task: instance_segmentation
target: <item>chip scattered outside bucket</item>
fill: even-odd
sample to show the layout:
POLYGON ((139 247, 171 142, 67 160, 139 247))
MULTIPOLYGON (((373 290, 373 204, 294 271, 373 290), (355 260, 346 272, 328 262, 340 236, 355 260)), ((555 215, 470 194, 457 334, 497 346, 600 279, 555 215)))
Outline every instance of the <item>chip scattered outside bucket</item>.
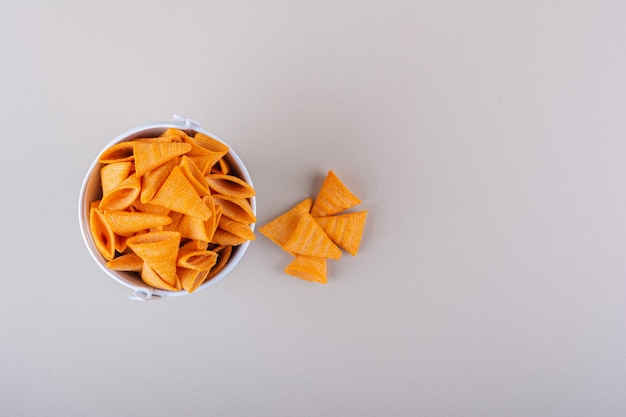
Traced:
POLYGON ((354 256, 357 254, 361 239, 367 214, 367 211, 361 211, 359 212, 315 218, 331 240, 347 252, 354 256))
POLYGON ((310 214, 306 213, 300 220, 290 239, 285 244, 282 249, 296 254, 333 259, 340 259, 342 254, 340 248, 336 246, 320 226, 310 214))
POLYGON ((361 200, 357 197, 343 184, 331 169, 327 175, 312 206, 311 215, 317 217, 327 216, 336 214, 360 204, 361 200))
POLYGON ((282 248, 292 235, 303 215, 310 212, 312 204, 312 198, 306 198, 286 212, 262 226, 257 230, 282 248))
POLYGON ((354 207, 361 202, 337 177, 333 171, 329 171, 314 201, 310 198, 306 198, 290 209, 259 228, 260 232, 294 257, 283 272, 305 280, 326 284, 327 280, 327 259, 340 259, 343 250, 355 256, 361 242, 367 210, 352 213, 344 211, 354 207))

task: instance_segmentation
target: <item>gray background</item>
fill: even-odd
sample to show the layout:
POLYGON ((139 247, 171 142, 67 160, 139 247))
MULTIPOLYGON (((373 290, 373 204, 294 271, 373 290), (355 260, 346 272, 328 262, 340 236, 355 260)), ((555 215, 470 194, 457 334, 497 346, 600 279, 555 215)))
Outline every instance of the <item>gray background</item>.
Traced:
POLYGON ((2 116, 0 258, 0 416, 489 416, 622 416, 626 414, 626 197, 626 49, 626 8, 617 2, 293 1, 115 1, 109 2, 27 1, 0 4, 0 112, 2 116), (316 192, 327 170, 332 169, 361 199, 369 214, 360 254, 331 263, 326 287, 283 275, 288 256, 260 234, 231 276, 196 295, 146 303, 129 301, 130 291, 107 277, 90 258, 79 232, 77 206, 80 184, 94 157, 114 136, 141 123, 169 120, 174 112, 186 115, 227 141, 247 164, 257 190, 259 225, 316 192))

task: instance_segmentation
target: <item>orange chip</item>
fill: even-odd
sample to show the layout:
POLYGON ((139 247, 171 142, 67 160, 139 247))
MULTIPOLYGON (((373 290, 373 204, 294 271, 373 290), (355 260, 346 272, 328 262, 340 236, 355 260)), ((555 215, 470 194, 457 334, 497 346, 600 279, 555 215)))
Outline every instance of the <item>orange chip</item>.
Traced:
POLYGON ((97 248, 103 257, 109 261, 113 259, 115 255, 115 242, 116 240, 114 232, 106 220, 102 211, 95 207, 91 207, 89 221, 91 233, 97 248))
POLYGON ((167 216, 138 212, 132 212, 117 210, 109 210, 104 213, 104 215, 114 232, 121 236, 130 236, 137 232, 148 229, 153 227, 166 225, 172 222, 171 218, 167 216))
POLYGON ((197 217, 188 215, 182 215, 182 217, 176 226, 175 230, 179 231, 182 237, 191 239, 196 240, 204 241, 208 242, 210 240, 205 226, 205 221, 197 217))
POLYGON ((326 234, 322 228, 310 214, 306 213, 301 218, 292 235, 283 246, 283 250, 296 254, 335 259, 341 258, 341 249, 334 244, 326 234))
POLYGON ((227 154, 229 150, 228 146, 222 142, 215 139, 203 133, 197 132, 194 136, 191 142, 207 151, 219 156, 220 159, 227 154))
POLYGON ((210 168, 210 173, 213 174, 227 174, 231 173, 232 170, 229 163, 223 158, 219 160, 210 168))
POLYGON ((358 251, 362 235, 367 214, 367 210, 358 212, 324 217, 314 218, 322 227, 332 241, 352 255, 355 256, 358 251))
POLYGON ((190 240, 190 241, 186 243, 180 247, 179 252, 188 251, 200 251, 207 250, 208 246, 208 242, 199 240, 190 240))
POLYGON ((150 232, 134 236, 127 241, 128 246, 152 268, 169 286, 176 286, 176 265, 179 246, 181 238, 180 233, 171 231, 165 231, 161 232, 150 232))
POLYGON ((245 240, 256 240, 253 232, 251 229, 250 224, 237 221, 230 218, 226 216, 222 215, 219 220, 218 227, 223 230, 231 233, 245 240))
POLYGON ((192 161, 189 157, 183 155, 179 165, 183 173, 187 178, 197 192, 199 196, 203 196, 210 195, 210 193, 207 181, 198 167, 192 161))
POLYGON ((129 253, 127 254, 121 255, 107 262, 106 265, 109 268, 120 271, 128 271, 141 272, 143 265, 144 261, 140 257, 133 253, 129 253))
POLYGON ((246 239, 240 237, 230 232, 224 230, 218 227, 215 231, 212 238, 211 242, 220 245, 224 245, 235 246, 240 245, 246 241, 246 239))
POLYGON ((207 174, 207 171, 209 171, 211 167, 210 164, 212 163, 213 159, 212 157, 204 156, 187 156, 194 164, 202 174, 203 176, 207 174))
POLYGON ((195 251, 180 251, 177 260, 177 266, 179 267, 201 271, 208 271, 215 265, 218 256, 215 252, 207 250, 197 250, 195 251))
POLYGON ((232 197, 220 194, 214 194, 213 197, 214 204, 222 206, 223 214, 224 215, 238 221, 245 223, 255 223, 256 218, 248 199, 232 197))
POLYGON ((187 133, 184 131, 180 129, 174 128, 168 128, 159 136, 164 137, 176 138, 171 140, 173 141, 178 142, 184 142, 185 138, 188 137, 187 133))
POLYGON ((248 198, 255 195, 255 190, 248 183, 236 176, 225 174, 210 174, 206 176, 206 178, 209 188, 220 194, 238 198, 248 198))
POLYGON ((172 291, 179 291, 182 287, 180 280, 174 273, 174 283, 172 284, 162 278, 148 263, 144 262, 142 267, 141 276, 142 280, 147 284, 154 288, 172 291))
POLYGON ((209 242, 213 240, 213 236, 219 225, 219 222, 222 216, 222 207, 213 205, 213 216, 209 220, 205 222, 205 228, 209 242))
POLYGON ((209 270, 204 271, 199 271, 197 270, 179 267, 177 270, 177 274, 179 277, 181 282, 182 288, 186 291, 190 293, 194 292, 206 279, 209 273, 209 270))
POLYGON ((278 245, 282 247, 292 235, 302 216, 310 211, 312 204, 312 198, 307 198, 302 201, 292 208, 283 214, 259 228, 259 231, 278 245))
POLYGON ((213 253, 214 252, 218 254, 217 262, 209 272, 205 280, 209 280, 219 273, 224 267, 230 258, 232 253, 233 247, 229 245, 222 245, 213 249, 213 253))
POLYGON ((284 270, 287 274, 306 280, 326 284, 327 282, 327 259, 325 258, 300 255, 296 255, 290 264, 284 270))
POLYGON ((130 174, 133 166, 132 162, 115 162, 103 166, 100 171, 102 191, 103 195, 109 194, 113 189, 121 184, 130 174))
POLYGON ((134 143, 131 141, 127 141, 125 142, 121 142, 110 147, 103 152, 99 158, 99 162, 103 164, 118 162, 133 161, 134 159, 133 149, 134 143))
POLYGON ((140 212, 160 215, 167 216, 170 212, 170 210, 164 207, 148 203, 141 203, 140 199, 136 199, 132 204, 132 206, 135 210, 140 212))
POLYGON ((321 187, 311 210, 312 217, 320 217, 333 215, 353 207, 361 203, 361 200, 356 197, 339 179, 331 169, 328 173, 321 187))
POLYGON ((153 204, 159 205, 175 211, 193 216, 198 217, 205 221, 211 217, 212 213, 195 190, 193 186, 181 171, 180 167, 176 166, 165 181, 151 202, 153 204))
POLYGON ((168 161, 186 153, 191 150, 191 145, 185 143, 175 142, 171 143, 153 142, 134 142, 135 169, 137 177, 141 177, 149 171, 163 164, 168 161))
POLYGON ((193 137, 187 136, 185 139, 185 143, 191 144, 192 148, 187 154, 188 157, 194 156, 209 157, 210 161, 206 165, 212 166, 225 156, 229 150, 228 146, 223 143, 204 134, 200 133, 196 133, 193 137))
POLYGON ((127 248, 127 241, 128 237, 115 234, 115 248, 116 252, 123 253, 127 248))
POLYGON ((168 161, 143 175, 141 179, 142 183, 142 187, 140 195, 140 199, 143 204, 148 203, 155 195, 170 174, 173 168, 178 165, 178 159, 175 158, 168 161))
POLYGON ((136 199, 139 195, 141 187, 141 181, 133 174, 126 178, 123 182, 108 193, 103 196, 98 207, 103 210, 123 210, 130 206, 136 199))

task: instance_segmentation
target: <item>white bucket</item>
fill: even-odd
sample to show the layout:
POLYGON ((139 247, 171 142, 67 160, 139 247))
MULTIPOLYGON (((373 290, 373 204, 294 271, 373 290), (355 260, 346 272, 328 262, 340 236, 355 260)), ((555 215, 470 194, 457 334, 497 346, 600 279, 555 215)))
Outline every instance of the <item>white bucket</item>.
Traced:
MULTIPOLYGON (((78 212, 81 232, 88 250, 95 261, 105 273, 119 283, 131 289, 134 293, 129 297, 134 300, 153 300, 171 296, 177 296, 189 294, 185 291, 176 292, 152 288, 143 282, 137 273, 112 270, 106 267, 106 259, 100 254, 92 238, 89 225, 89 207, 91 202, 101 198, 100 169, 102 165, 98 162, 99 154, 89 169, 84 179, 80 192, 78 212)), ((103 148, 102 152, 117 143, 140 137, 158 136, 168 128, 176 128, 186 131, 189 135, 199 131, 227 144, 213 134, 203 129, 199 123, 179 115, 174 115, 172 122, 155 123, 145 124, 131 129, 119 135, 103 148)), ((233 248, 231 257, 223 269, 214 277, 200 286, 193 294, 214 284, 226 276, 237 265, 244 255, 250 243, 249 241, 233 248)), ((235 174, 252 186, 251 178, 244 164, 231 147, 226 157, 235 174)), ((250 197, 250 203, 254 214, 256 215, 256 197, 250 197)), ((251 224, 252 230, 255 224, 251 224)))

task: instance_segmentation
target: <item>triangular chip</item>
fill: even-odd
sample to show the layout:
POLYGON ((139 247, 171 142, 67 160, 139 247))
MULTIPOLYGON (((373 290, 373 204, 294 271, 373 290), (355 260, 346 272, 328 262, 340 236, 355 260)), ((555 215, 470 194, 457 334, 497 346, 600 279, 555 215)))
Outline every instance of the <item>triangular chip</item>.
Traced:
POLYGON ((214 204, 222 206, 223 214, 224 215, 238 221, 251 224, 256 222, 256 217, 248 200, 243 198, 232 197, 220 194, 214 194, 212 196, 214 204))
POLYGON ((171 211, 169 209, 164 207, 148 203, 141 203, 140 199, 136 199, 132 204, 132 206, 135 210, 140 212, 161 215, 168 215, 171 211))
POLYGON ((134 145, 134 152, 136 174, 139 178, 149 171, 161 165, 170 160, 191 151, 191 145, 179 142, 168 143, 154 142, 136 142, 134 145))
POLYGON ((312 217, 320 217, 333 215, 353 207, 361 203, 361 200, 356 197, 339 179, 331 169, 328 173, 321 187, 311 210, 312 217))
POLYGON ((222 215, 219 221, 219 228, 223 230, 227 231, 243 239, 248 240, 255 240, 255 236, 249 224, 233 220, 226 216, 222 215))
POLYGON ((226 195, 231 197, 244 198, 249 198, 255 195, 255 191, 250 185, 240 178, 232 175, 224 174, 210 174, 205 177, 209 187, 209 188, 213 190, 218 194, 226 195))
POLYGON ((237 246, 246 243, 247 239, 242 238, 230 232, 224 230, 218 227, 215 231, 212 238, 211 243, 220 245, 237 246))
POLYGON ((152 268, 148 263, 144 262, 142 267, 141 276, 142 280, 148 285, 154 288, 165 290, 174 291, 178 291, 182 288, 181 284, 179 288, 180 281, 175 274, 174 284, 171 284, 160 276, 157 271, 152 268))
POLYGON ((104 215, 114 232, 121 236, 130 236, 137 232, 148 229, 153 227, 166 225, 172 222, 171 218, 167 216, 138 212, 132 212, 116 210, 109 210, 104 213, 104 215))
POLYGON ((312 204, 312 198, 308 198, 303 200, 291 209, 279 216, 259 228, 259 232, 260 232, 278 245, 282 247, 292 235, 302 216, 310 211, 312 204))
POLYGON ((216 263, 210 271, 205 279, 206 282, 215 276, 223 269, 230 258, 233 250, 233 247, 229 245, 222 245, 211 250, 219 255, 216 263))
POLYGON ((115 246, 116 240, 114 232, 106 220, 102 211, 95 207, 91 207, 89 221, 90 231, 94 240, 96 247, 102 256, 109 261, 113 259, 115 255, 115 246))
MULTIPOLYGON (((208 238, 207 241, 212 241, 214 234, 218 227, 222 214, 222 207, 218 206, 212 205, 213 214, 208 221, 204 222, 207 235, 208 238)), ((204 198, 207 199, 211 197, 209 196, 204 198)))
POLYGON ((205 221, 197 217, 188 215, 182 215, 182 218, 177 222, 175 230, 179 231, 182 237, 190 239, 204 241, 208 242, 210 240, 205 226, 205 221))
POLYGON ((141 272, 143 267, 144 261, 137 255, 133 253, 129 253, 127 254, 121 255, 106 263, 106 266, 111 269, 121 271, 128 271, 141 272))
POLYGON ((197 193, 192 185, 182 172, 180 167, 176 166, 172 170, 170 174, 150 203, 163 206, 175 211, 193 216, 198 217, 205 221, 209 219, 212 214, 210 210, 197 193))
POLYGON ((181 238, 180 233, 171 231, 164 231, 162 232, 153 232, 141 234, 128 239, 127 243, 130 249, 140 257, 169 285, 175 286, 176 280, 176 265, 179 247, 181 238))
POLYGON ((284 272, 288 274, 308 281, 312 281, 324 284, 327 283, 327 258, 314 257, 302 255, 296 255, 290 264, 285 268, 284 272))
POLYGON ((145 204, 149 202, 155 195, 170 174, 173 168, 178 165, 178 158, 174 158, 155 168, 144 174, 141 179, 142 187, 140 194, 140 201, 145 204))
POLYGON ((227 174, 231 173, 232 169, 229 163, 227 162, 225 158, 222 158, 219 160, 209 169, 211 174, 227 174))
POLYGON ((139 196, 141 188, 141 181, 133 174, 128 177, 119 185, 112 190, 101 199, 99 206, 100 209, 105 210, 123 210, 130 206, 136 199, 139 196))
POLYGON ((134 149, 134 142, 130 141, 121 142, 114 145, 105 150, 99 157, 99 162, 105 164, 117 162, 134 161, 133 147, 134 149))
POLYGON ((341 249, 334 244, 326 234, 322 228, 309 213, 302 216, 292 235, 282 248, 286 251, 297 254, 334 259, 339 259, 342 254, 341 249))
POLYGON ((189 159, 195 164, 198 169, 202 174, 202 175, 206 175, 210 169, 213 158, 208 156, 188 156, 189 159))
POLYGON ((177 266, 179 267, 201 271, 208 271, 214 266, 217 260, 218 254, 212 251, 206 250, 199 250, 195 251, 180 251, 177 260, 177 266))
POLYGON ((103 195, 109 194, 113 189, 121 184, 130 174, 132 166, 132 162, 117 162, 113 163, 107 164, 100 169, 101 183, 102 191, 103 195))
POLYGON ((192 161, 189 157, 183 155, 179 165, 183 173, 187 178, 194 188, 200 197, 211 194, 210 193, 207 181, 198 167, 192 161))
POLYGON ((198 289, 198 288, 206 279, 209 273, 209 270, 203 271, 179 267, 177 270, 177 275, 179 276, 181 283, 183 289, 189 293, 191 293, 198 289))
POLYGON ((367 214, 367 210, 363 211, 338 215, 314 218, 322 227, 332 241, 352 255, 356 255, 359 247, 362 235, 367 214))
POLYGON ((188 136, 186 132, 180 129, 174 128, 168 128, 159 136, 162 137, 170 137, 172 142, 184 142, 185 138, 189 137, 188 136))
POLYGON ((199 156, 212 158, 208 165, 212 166, 225 156, 229 150, 228 146, 223 143, 204 134, 198 132, 192 137, 187 136, 185 139, 185 143, 191 144, 192 148, 187 154, 187 156, 199 156))

